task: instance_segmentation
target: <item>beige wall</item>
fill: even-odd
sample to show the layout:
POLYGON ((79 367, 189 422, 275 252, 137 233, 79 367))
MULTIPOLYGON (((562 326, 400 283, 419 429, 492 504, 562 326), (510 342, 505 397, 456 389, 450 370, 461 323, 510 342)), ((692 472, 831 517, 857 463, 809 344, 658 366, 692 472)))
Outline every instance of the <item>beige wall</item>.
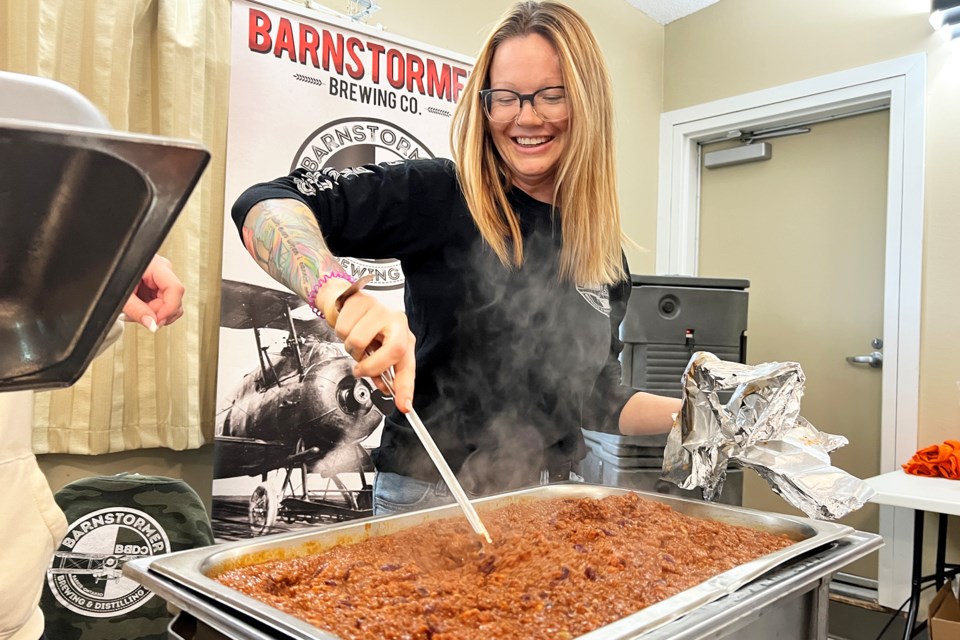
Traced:
POLYGON ((41 468, 54 492, 67 484, 76 480, 93 476, 108 476, 125 472, 151 476, 161 476, 181 479, 198 493, 210 513, 214 453, 212 444, 197 449, 182 451, 175 451, 167 449, 145 449, 92 456, 57 454, 38 455, 41 468))
POLYGON ((960 159, 960 42, 945 43, 934 34, 927 20, 930 4, 925 0, 725 0, 665 27, 664 70, 664 110, 671 110, 920 52, 928 55, 922 327, 920 374, 919 447, 960 436, 960 343, 957 339, 960 316, 960 298, 957 294, 957 240, 960 236, 960 159))

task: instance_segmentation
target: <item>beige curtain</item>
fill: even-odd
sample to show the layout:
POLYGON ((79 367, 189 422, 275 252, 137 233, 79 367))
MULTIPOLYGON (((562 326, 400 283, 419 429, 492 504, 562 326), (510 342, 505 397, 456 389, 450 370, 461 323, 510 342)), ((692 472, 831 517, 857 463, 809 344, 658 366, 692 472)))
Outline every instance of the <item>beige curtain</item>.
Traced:
POLYGON ((155 447, 183 450, 198 447, 213 440, 223 211, 224 158, 228 96, 230 0, 0 0, 0 69, 52 78, 75 88, 97 105, 115 129, 200 141, 212 154, 212 161, 160 252, 172 261, 187 290, 184 318, 154 335, 136 325, 128 325, 120 341, 96 359, 84 377, 72 388, 35 394, 34 450, 38 453, 94 454, 155 447))

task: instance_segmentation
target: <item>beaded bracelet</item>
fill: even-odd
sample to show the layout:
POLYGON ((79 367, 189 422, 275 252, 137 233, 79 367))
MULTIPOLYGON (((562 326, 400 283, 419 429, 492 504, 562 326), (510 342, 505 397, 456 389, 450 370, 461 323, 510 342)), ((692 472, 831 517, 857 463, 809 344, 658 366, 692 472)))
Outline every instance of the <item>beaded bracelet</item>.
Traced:
POLYGON ((315 283, 310 291, 308 302, 312 311, 321 319, 327 319, 321 310, 317 308, 315 301, 321 287, 328 281, 332 279, 340 279, 345 280, 352 284, 356 282, 354 278, 345 272, 341 271, 336 271, 324 275, 315 283))

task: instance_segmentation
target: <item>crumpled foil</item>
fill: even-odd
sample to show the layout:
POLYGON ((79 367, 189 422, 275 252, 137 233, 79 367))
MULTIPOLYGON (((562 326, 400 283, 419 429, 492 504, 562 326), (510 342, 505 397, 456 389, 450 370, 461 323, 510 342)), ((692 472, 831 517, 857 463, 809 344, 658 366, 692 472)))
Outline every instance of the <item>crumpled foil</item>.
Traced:
POLYGON ((859 508, 876 493, 865 482, 830 464, 830 452, 848 443, 846 438, 821 432, 799 414, 805 378, 798 362, 768 363, 753 366, 721 360, 711 353, 697 352, 691 357, 683 376, 683 399, 681 409, 664 451, 663 478, 685 489, 701 488, 705 499, 714 500, 721 492, 729 462, 753 469, 765 479, 777 494, 812 518, 837 519, 859 508), (726 403, 720 401, 720 395, 728 391, 733 391, 726 403))

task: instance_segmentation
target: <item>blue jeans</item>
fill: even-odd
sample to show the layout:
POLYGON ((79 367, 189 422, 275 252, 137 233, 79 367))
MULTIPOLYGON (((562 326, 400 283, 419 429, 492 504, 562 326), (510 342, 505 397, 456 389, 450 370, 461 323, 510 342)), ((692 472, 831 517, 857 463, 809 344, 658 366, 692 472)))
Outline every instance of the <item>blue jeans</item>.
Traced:
POLYGON ((454 498, 445 483, 441 480, 432 483, 394 473, 378 471, 375 477, 373 491, 373 512, 374 516, 380 516, 441 506, 455 502, 454 498))
MULTIPOLYGON (((442 506, 454 503, 455 499, 443 480, 429 482, 390 472, 378 472, 375 476, 373 487, 373 516, 382 516, 442 506)), ((567 470, 565 475, 561 474, 555 477, 543 477, 539 484, 546 484, 550 482, 573 481, 583 481, 583 478, 567 470)), ((465 489, 466 496, 471 499, 484 495, 465 489)))

